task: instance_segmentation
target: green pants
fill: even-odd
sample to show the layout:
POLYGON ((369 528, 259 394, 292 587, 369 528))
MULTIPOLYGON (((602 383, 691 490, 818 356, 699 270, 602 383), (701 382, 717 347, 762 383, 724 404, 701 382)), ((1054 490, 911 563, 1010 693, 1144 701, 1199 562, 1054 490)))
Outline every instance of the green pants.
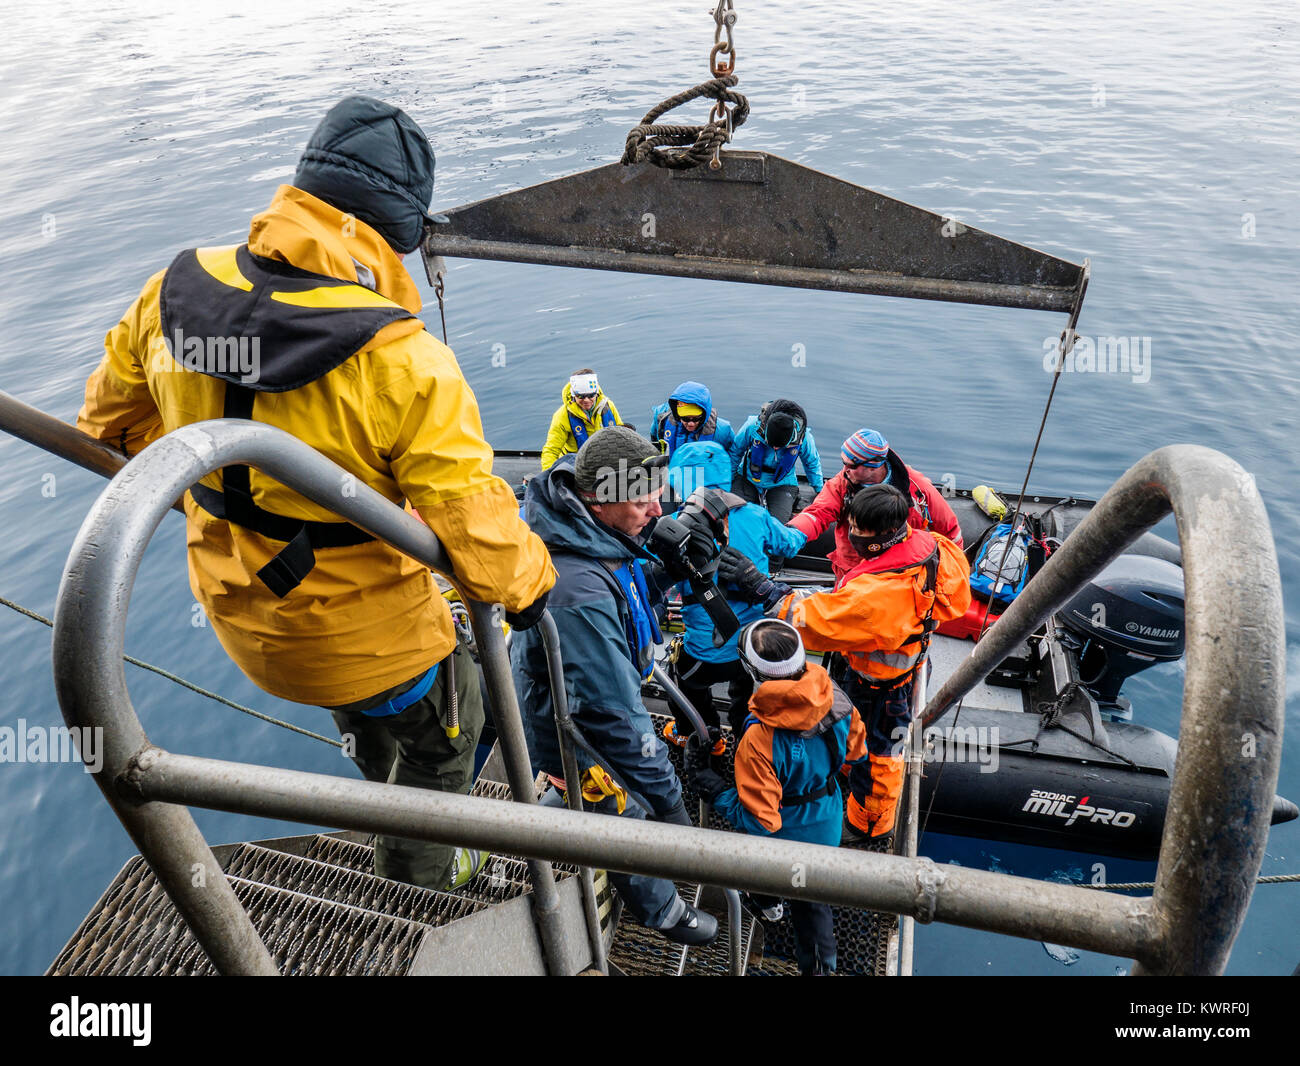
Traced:
MULTIPOLYGON (((447 686, 448 663, 440 664, 436 679, 426 696, 394 716, 372 717, 362 714, 413 687, 418 677, 361 701, 330 710, 349 752, 367 780, 462 794, 471 790, 476 745, 485 720, 476 664, 466 649, 458 644, 453 658, 460 727, 459 736, 449 739, 444 729, 450 704, 447 686)), ((375 873, 380 877, 436 889, 447 886, 457 849, 451 845, 380 836, 375 843, 375 873)))

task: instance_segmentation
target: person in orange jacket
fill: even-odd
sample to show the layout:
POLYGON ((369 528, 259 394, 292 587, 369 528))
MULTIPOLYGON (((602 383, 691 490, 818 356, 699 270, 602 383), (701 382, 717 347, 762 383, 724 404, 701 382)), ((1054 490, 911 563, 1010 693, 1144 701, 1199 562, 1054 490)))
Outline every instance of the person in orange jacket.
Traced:
MULTIPOLYGON (((400 260, 420 244, 433 187, 434 153, 418 125, 398 108, 365 97, 348 97, 329 111, 309 140, 291 185, 281 185, 268 209, 253 218, 245 245, 186 250, 152 278, 105 342, 105 356, 87 383, 79 428, 132 454, 178 426, 225 416, 265 422, 305 442, 346 470, 339 493, 361 481, 394 502, 408 501, 439 537, 468 596, 503 606, 512 625, 536 624, 556 575, 545 547, 520 519, 512 489, 492 473, 493 451, 484 439, 477 403, 451 351, 423 328, 420 292, 400 260)), ((251 680, 273 696, 330 709, 365 778, 466 794, 472 785, 475 744, 484 719, 477 672, 427 568, 255 470, 235 465, 205 477, 184 496, 191 589, 225 650, 251 680), (453 695, 459 700, 459 730, 447 718, 453 695)), ((380 837, 374 859, 378 875, 436 889, 462 879, 478 860, 448 845, 380 837)))
POLYGON ((942 534, 912 528, 908 523, 909 499, 892 485, 876 485, 858 492, 849 505, 849 538, 861 561, 839 578, 833 591, 796 590, 766 577, 741 553, 723 551, 718 574, 765 607, 766 613, 790 622, 798 630, 808 651, 835 652, 827 669, 857 707, 867 728, 868 760, 851 768, 847 815, 850 828, 866 836, 881 836, 892 831, 903 778, 903 747, 911 721, 912 683, 916 668, 925 655, 932 630, 941 622, 963 616, 970 602, 969 566, 962 550, 942 534))
POLYGON ((841 450, 843 469, 828 481, 810 504, 786 523, 805 534, 810 543, 831 526, 835 526, 835 547, 828 557, 837 579, 862 560, 849 540, 848 503, 863 487, 885 483, 904 491, 912 500, 907 522, 914 528, 937 532, 964 548, 960 524, 944 496, 923 474, 906 465, 881 434, 863 427, 844 441, 841 450))
MULTIPOLYGON (((738 829, 750 833, 837 847, 841 837, 842 801, 836 778, 843 764, 855 765, 866 760, 865 729, 859 714, 821 666, 808 664, 798 632, 786 622, 764 617, 744 627, 738 638, 741 662, 756 684, 736 750, 733 787, 696 757, 691 764, 690 780, 697 793, 738 829)), ((836 970, 836 947, 830 905, 794 899, 790 903, 797 961, 803 975, 830 974, 836 970)), ((781 901, 755 897, 767 918, 780 918, 781 901)))

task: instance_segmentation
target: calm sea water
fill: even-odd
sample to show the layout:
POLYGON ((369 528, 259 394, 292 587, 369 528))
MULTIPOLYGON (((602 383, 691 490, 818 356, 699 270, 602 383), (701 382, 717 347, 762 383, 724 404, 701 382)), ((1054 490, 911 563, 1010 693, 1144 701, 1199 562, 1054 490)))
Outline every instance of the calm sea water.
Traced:
MULTIPOLYGON (((1037 489, 1098 496, 1143 453, 1174 441, 1222 449, 1253 473, 1267 501, 1288 603, 1288 724, 1280 792, 1300 799, 1300 495, 1295 484, 1298 382, 1294 359, 1300 171, 1297 153, 1298 21, 1294 4, 1086 3, 1027 13, 1020 4, 737 3, 739 72, 754 109, 735 146, 769 151, 1069 259, 1092 258, 1093 280, 1079 329, 1086 335, 1149 338, 1150 372, 1072 374, 1062 380, 1032 480, 1037 489)), ((187 6, 135 3, 29 5, 8 16, 0 51, 0 337, 0 388, 71 421, 108 330, 147 278, 183 247, 243 240, 249 219, 289 177, 310 129, 339 96, 359 91, 399 103, 425 127, 439 154, 436 203, 445 208, 618 159, 626 130, 657 101, 704 78, 712 28, 704 1, 631 6, 575 0, 490 6, 371 3, 187 6)), ((774 394, 802 401, 824 456, 863 422, 881 429, 913 466, 969 484, 1018 488, 1049 386, 1043 343, 1061 328, 1061 315, 477 262, 457 262, 448 281, 450 340, 479 399, 488 438, 500 448, 540 447, 563 380, 576 365, 592 364, 627 417, 637 422, 684 377, 710 383, 722 414, 737 422, 774 394)), ((0 973, 42 972, 133 849, 88 776, 74 765, 0 764, 0 973)), ((0 434, 0 594, 50 615, 67 550, 102 481, 0 434)), ((292 721, 327 731, 326 715, 265 697, 228 662, 210 631, 196 626, 184 570, 182 522, 169 516, 149 549, 131 606, 127 650, 292 721)), ((133 669, 132 694, 150 736, 170 750, 326 772, 347 772, 335 750, 244 717, 133 669)), ((1068 967, 1040 944, 930 926, 917 932, 918 973, 1114 973, 1121 961, 1086 954, 1068 967)), ((50 677, 48 629, 0 608, 4 661, 0 725, 61 723, 50 677)), ((1285 974, 1300 962, 1295 886, 1260 887, 1229 966, 1235 974, 1285 974)), ((1146 673, 1127 689, 1146 724, 1176 731, 1181 671, 1173 665, 1146 673)), ((212 842, 298 832, 298 827, 197 811, 200 826, 212 842)), ((1300 872, 1300 826, 1273 832, 1263 873, 1300 872)), ((1018 871, 1017 859, 985 845, 968 859, 1018 871)), ((1071 876, 1068 862, 1036 874, 1071 876)))

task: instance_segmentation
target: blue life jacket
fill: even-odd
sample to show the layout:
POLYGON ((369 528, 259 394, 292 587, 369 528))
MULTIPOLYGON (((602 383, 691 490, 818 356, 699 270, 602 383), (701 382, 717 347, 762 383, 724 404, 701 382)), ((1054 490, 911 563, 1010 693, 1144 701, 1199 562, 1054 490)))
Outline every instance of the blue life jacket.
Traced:
POLYGON ((717 420, 711 416, 694 435, 689 434, 681 423, 669 414, 660 425, 658 435, 666 444, 666 453, 672 455, 679 445, 689 442, 711 441, 716 438, 717 420))
POLYGON ((800 444, 779 448, 773 448, 755 434, 748 459, 746 474, 748 480, 758 484, 765 469, 772 471, 773 482, 778 483, 793 471, 800 449, 800 444), (766 456, 769 451, 776 457, 775 467, 765 467, 766 456))
MULTIPOLYGON (((567 415, 572 433, 579 449, 589 439, 589 434, 584 421, 569 411, 567 415)), ((602 428, 615 425, 614 417, 607 403, 601 409, 601 418, 602 428)))
POLYGON ((987 533, 972 565, 970 583, 971 589, 996 605, 1005 606, 1011 603, 1023 589, 1028 577, 1028 557, 1029 535, 1022 526, 1012 536, 1010 523, 1000 523, 987 533))
POLYGON ((621 588, 629 609, 629 615, 625 623, 626 635, 632 660, 637 666, 643 679, 649 677, 653 669, 653 648, 663 639, 655 617, 649 606, 649 594, 639 560, 631 559, 618 568, 610 568, 610 572, 621 588))

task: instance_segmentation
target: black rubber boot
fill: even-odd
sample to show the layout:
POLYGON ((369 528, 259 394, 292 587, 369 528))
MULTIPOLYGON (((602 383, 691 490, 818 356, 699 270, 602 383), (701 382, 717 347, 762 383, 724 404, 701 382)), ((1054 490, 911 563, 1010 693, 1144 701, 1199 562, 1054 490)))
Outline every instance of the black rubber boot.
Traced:
POLYGON ((675 924, 659 930, 662 935, 675 943, 691 946, 702 946, 712 943, 718 935, 718 923, 715 917, 694 907, 690 903, 685 903, 685 911, 675 924))

